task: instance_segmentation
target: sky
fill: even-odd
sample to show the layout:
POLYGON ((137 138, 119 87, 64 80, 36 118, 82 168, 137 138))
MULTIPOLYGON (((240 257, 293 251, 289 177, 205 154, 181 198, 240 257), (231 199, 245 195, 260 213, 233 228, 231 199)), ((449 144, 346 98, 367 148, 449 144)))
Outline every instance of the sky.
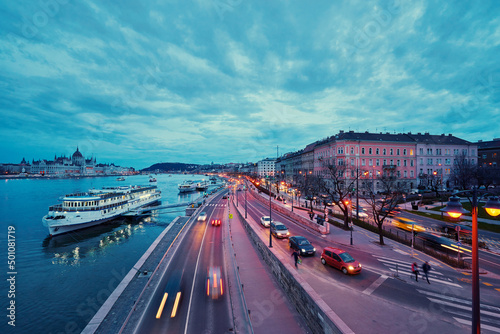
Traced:
POLYGON ((18 163, 23 159, 52 159, 56 155, 71 155, 77 146, 86 157, 95 156, 98 163, 112 163, 140 168, 159 162, 212 163, 251 162, 304 148, 308 144, 343 131, 449 133, 468 141, 489 140, 500 137, 500 1, 370 1, 364 0, 328 1, 252 1, 230 0, 154 1, 100 1, 41 0, 37 1, 1 1, 0 9, 0 162, 18 163))

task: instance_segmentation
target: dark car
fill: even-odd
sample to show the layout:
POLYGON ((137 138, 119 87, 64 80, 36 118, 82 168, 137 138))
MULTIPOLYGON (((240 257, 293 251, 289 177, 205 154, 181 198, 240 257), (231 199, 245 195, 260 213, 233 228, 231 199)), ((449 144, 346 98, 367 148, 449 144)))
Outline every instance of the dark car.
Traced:
POLYGON ((361 265, 358 261, 354 260, 350 254, 345 251, 341 249, 330 247, 325 247, 321 255, 321 261, 323 265, 327 264, 342 271, 345 274, 357 274, 361 272, 361 265))
POLYGON ((422 240, 425 246, 434 248, 447 253, 456 254, 457 252, 469 254, 471 253, 471 250, 462 246, 459 242, 454 242, 448 238, 436 234, 425 232, 418 234, 416 238, 422 240))
POLYGON ((457 227, 460 227, 460 234, 472 234, 472 228, 469 226, 447 222, 438 222, 438 223, 434 225, 441 231, 447 234, 456 234, 457 232, 457 227))
POLYGON ((401 211, 395 208, 391 209, 393 210, 390 210, 386 207, 382 207, 384 208, 381 208, 380 213, 382 215, 386 215, 390 217, 393 217, 400 214, 401 212, 401 211))
POLYGON ((225 195, 221 198, 226 199, 228 198, 227 195, 225 195))
POLYGON ((300 254, 301 255, 314 255, 316 251, 316 250, 312 245, 305 237, 301 236, 293 236, 289 238, 289 245, 291 249, 297 250, 300 254))

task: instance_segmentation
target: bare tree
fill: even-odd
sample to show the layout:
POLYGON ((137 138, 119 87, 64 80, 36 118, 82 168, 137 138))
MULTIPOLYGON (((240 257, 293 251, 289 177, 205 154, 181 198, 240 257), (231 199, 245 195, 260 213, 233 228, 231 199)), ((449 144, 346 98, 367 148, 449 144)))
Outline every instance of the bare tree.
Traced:
POLYGON ((378 176, 376 180, 365 181, 363 185, 366 196, 364 197, 364 201, 369 205, 374 221, 378 228, 379 234, 379 241, 381 245, 384 245, 383 232, 383 225, 386 218, 391 216, 393 211, 401 200, 408 186, 406 181, 397 178, 395 170, 385 170, 382 175, 378 176), (373 182, 378 182, 378 189, 381 189, 380 194, 377 194, 373 182))
POLYGON ((351 206, 351 196, 356 184, 356 179, 362 174, 362 170, 350 169, 345 165, 338 165, 334 163, 328 166, 326 174, 322 180, 321 191, 331 203, 333 203, 339 207, 344 216, 344 228, 349 230, 349 209, 351 206))
POLYGON ((495 184, 499 182, 500 174, 500 169, 496 167, 491 167, 487 166, 485 167, 478 167, 476 170, 476 177, 478 186, 485 186, 487 190, 488 189, 490 185, 495 184))
POLYGON ((315 197, 317 198, 320 194, 322 182, 320 178, 316 176, 311 174, 309 175, 305 174, 304 176, 300 178, 298 183, 298 187, 302 194, 306 199, 310 201, 310 207, 312 212, 313 202, 315 197))
POLYGON ((456 155, 454 159, 454 165, 451 171, 451 175, 450 180, 463 190, 470 189, 472 185, 475 185, 477 180, 477 165, 470 163, 472 162, 466 158, 468 157, 464 154, 456 155))
POLYGON ((432 175, 428 175, 428 188, 436 194, 436 197, 440 197, 440 191, 443 187, 443 184, 442 175, 438 175, 437 171, 434 171, 432 175))

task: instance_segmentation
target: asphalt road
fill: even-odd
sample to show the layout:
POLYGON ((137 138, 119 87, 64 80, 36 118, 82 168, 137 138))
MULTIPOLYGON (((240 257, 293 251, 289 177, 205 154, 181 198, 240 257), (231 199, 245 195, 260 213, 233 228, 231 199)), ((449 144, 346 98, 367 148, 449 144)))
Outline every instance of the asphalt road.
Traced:
MULTIPOLYGON (((336 228, 332 227, 331 234, 325 237, 296 224, 286 216, 273 211, 272 218, 276 221, 282 221, 288 228, 291 235, 303 235, 316 247, 316 255, 311 257, 303 257, 303 262, 298 271, 355 332, 369 332, 369 326, 381 325, 373 328, 373 333, 382 330, 393 332, 414 332, 425 331, 429 333, 440 333, 447 332, 464 333, 471 332, 468 328, 468 317, 471 299, 470 292, 470 277, 425 255, 417 254, 412 258, 408 247, 396 245, 385 250, 371 243, 379 239, 368 232, 363 247, 357 247, 356 243, 352 246, 335 242, 336 228), (345 275, 335 268, 321 265, 320 254, 325 246, 339 247, 346 250, 363 265, 363 269, 360 275, 345 275), (410 264, 415 259, 419 264, 428 259, 433 267, 430 276, 431 285, 421 279, 416 283, 410 276, 410 264), (393 277, 397 272, 401 276, 397 278, 393 277), (368 316, 360 318, 360 313, 368 316)), ((500 312, 498 305, 498 292, 487 285, 482 285, 481 300, 484 305, 482 320, 484 333, 500 331, 500 319, 494 312, 500 312)), ((248 215, 258 222, 261 216, 269 215, 269 206, 255 200, 248 196, 248 215)), ((277 239, 273 237, 273 248, 277 249, 290 259, 291 265, 293 261, 287 239, 277 239)), ((257 223, 253 226, 268 240, 270 230, 257 223)), ((492 285, 500 287, 499 277, 482 277, 483 281, 490 280, 492 285)), ((239 191, 239 204, 244 203, 244 198, 239 191)), ((491 263, 499 263, 498 259, 492 258, 491 263)))
MULTIPOLYGON (((222 219, 227 202, 220 194, 213 202, 219 205, 206 207, 205 211, 208 216, 206 221, 196 221, 192 223, 185 238, 173 255, 167 269, 134 332, 137 333, 229 333, 233 327, 233 319, 229 295, 226 290, 225 260, 223 255, 222 236, 222 226, 215 227, 211 225, 211 219, 222 219), (212 268, 220 268, 220 273, 215 269, 217 277, 216 288, 211 284, 207 290, 208 269, 212 268), (220 286, 222 281, 222 291, 220 286)), ((211 276, 211 283, 215 280, 211 276)))

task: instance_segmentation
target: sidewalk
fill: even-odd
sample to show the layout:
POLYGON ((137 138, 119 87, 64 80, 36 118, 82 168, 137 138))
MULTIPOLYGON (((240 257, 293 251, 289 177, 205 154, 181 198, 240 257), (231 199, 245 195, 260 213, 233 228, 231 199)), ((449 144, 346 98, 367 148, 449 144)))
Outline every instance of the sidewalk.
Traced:
MULTIPOLYGON (((300 333, 309 333, 309 332, 302 318, 290 303, 279 286, 275 281, 266 264, 258 255, 238 215, 235 213, 229 223, 231 239, 236 256, 237 265, 239 266, 239 273, 246 301, 249 311, 254 333, 279 333, 281 332, 289 334, 300 333)), ((231 212, 236 212, 237 210, 232 201, 228 201, 231 212)))

